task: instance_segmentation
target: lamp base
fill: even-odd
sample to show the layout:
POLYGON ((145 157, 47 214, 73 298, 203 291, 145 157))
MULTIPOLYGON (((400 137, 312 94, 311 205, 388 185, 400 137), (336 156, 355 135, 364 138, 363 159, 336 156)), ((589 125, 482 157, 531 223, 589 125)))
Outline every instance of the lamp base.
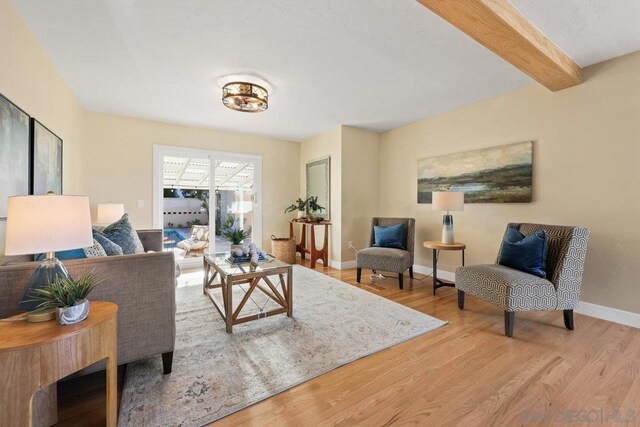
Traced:
POLYGON ((455 241, 454 237, 453 220, 453 216, 449 214, 443 215, 442 238, 442 243, 447 244, 453 244, 455 241))
POLYGON ((63 264, 57 259, 53 257, 49 257, 42 261, 34 271, 24 292, 21 300, 19 304, 20 309, 27 311, 32 311, 36 310, 39 303, 38 301, 33 301, 34 296, 33 294, 34 290, 45 288, 55 281, 59 277, 69 277, 69 274, 63 264))
POLYGON ((32 311, 28 313, 26 317, 26 321, 32 323, 37 323, 55 320, 56 314, 55 308, 48 308, 50 309, 36 310, 32 311))

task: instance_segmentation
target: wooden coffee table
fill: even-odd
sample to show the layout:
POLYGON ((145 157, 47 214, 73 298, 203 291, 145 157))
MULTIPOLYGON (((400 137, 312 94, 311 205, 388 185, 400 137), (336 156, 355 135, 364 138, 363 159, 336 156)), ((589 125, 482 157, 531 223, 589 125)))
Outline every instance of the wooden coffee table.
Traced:
POLYGON ((293 281, 292 266, 270 256, 269 261, 261 262, 255 268, 248 263, 233 263, 228 260, 228 253, 205 254, 203 259, 205 273, 203 283, 203 293, 209 296, 214 306, 225 321, 227 333, 231 333, 234 325, 265 317, 286 313, 289 318, 293 316, 293 302, 292 295, 293 281), (241 312, 256 289, 263 293, 277 304, 278 308, 240 317, 241 312), (234 311, 233 307, 233 286, 247 284, 248 288, 234 311), (222 299, 220 301, 220 292, 215 292, 216 288, 221 290, 222 299), (278 277, 275 283, 270 279, 274 276, 278 277), (219 284, 213 281, 219 276, 219 284))

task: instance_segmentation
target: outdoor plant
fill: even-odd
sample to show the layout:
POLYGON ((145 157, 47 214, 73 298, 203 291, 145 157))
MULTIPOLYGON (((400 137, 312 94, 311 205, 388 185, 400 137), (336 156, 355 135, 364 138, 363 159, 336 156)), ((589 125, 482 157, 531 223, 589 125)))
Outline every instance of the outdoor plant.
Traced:
POLYGON ((288 213, 296 211, 305 211, 308 203, 309 199, 305 200, 303 200, 299 198, 295 201, 296 202, 285 209, 284 213, 288 213))
POLYGON ((40 302, 38 309, 71 307, 84 301, 94 288, 101 283, 94 274, 90 273, 76 280, 69 277, 58 277, 46 287, 34 290, 31 295, 32 299, 30 301, 40 302))
POLYGON ((231 242, 232 244, 237 245, 241 244, 246 239, 250 237, 251 231, 251 226, 247 231, 241 228, 229 228, 222 231, 222 236, 231 242))
POLYGON ((316 196, 311 196, 307 201, 309 208, 312 212, 318 212, 324 210, 326 209, 317 203, 318 197, 316 196))

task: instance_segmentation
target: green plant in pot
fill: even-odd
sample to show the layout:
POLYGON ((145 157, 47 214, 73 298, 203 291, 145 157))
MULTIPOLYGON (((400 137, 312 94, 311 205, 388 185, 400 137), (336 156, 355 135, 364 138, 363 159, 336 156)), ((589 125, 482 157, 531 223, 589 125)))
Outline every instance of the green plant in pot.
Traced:
POLYGON ((318 199, 318 197, 316 196, 312 196, 307 200, 307 204, 312 215, 314 217, 322 211, 326 209, 317 203, 318 199))
POLYGON ((38 309, 44 309, 55 308, 56 312, 56 317, 60 325, 68 325, 76 323, 86 319, 89 313, 89 302, 87 298, 94 288, 101 283, 94 274, 90 273, 76 280, 70 277, 58 277, 45 288, 33 290, 31 301, 39 302, 38 309))
POLYGON ((231 249, 242 248, 244 240, 250 237, 251 231, 251 226, 247 231, 241 228, 228 228, 222 231, 222 236, 231 242, 231 249))
POLYGON ((285 209, 284 213, 288 213, 297 211, 297 215, 298 219, 300 219, 304 218, 307 206, 308 200, 303 200, 299 198, 295 201, 296 202, 285 209))

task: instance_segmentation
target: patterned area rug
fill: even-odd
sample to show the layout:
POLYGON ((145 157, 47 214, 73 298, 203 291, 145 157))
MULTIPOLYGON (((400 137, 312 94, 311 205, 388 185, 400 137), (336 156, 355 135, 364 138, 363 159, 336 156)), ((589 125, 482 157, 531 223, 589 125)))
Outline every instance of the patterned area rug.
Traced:
MULTIPOLYGON (((162 376, 161 357, 128 364, 119 420, 119 426, 199 426, 209 423, 343 365, 443 326, 447 323, 301 266, 294 266, 294 318, 289 318, 283 314, 234 326, 233 334, 226 334, 224 323, 208 298, 202 294, 201 285, 177 288, 177 334, 172 375, 162 376)), ((269 302, 256 296, 249 304, 257 311, 269 302)))

